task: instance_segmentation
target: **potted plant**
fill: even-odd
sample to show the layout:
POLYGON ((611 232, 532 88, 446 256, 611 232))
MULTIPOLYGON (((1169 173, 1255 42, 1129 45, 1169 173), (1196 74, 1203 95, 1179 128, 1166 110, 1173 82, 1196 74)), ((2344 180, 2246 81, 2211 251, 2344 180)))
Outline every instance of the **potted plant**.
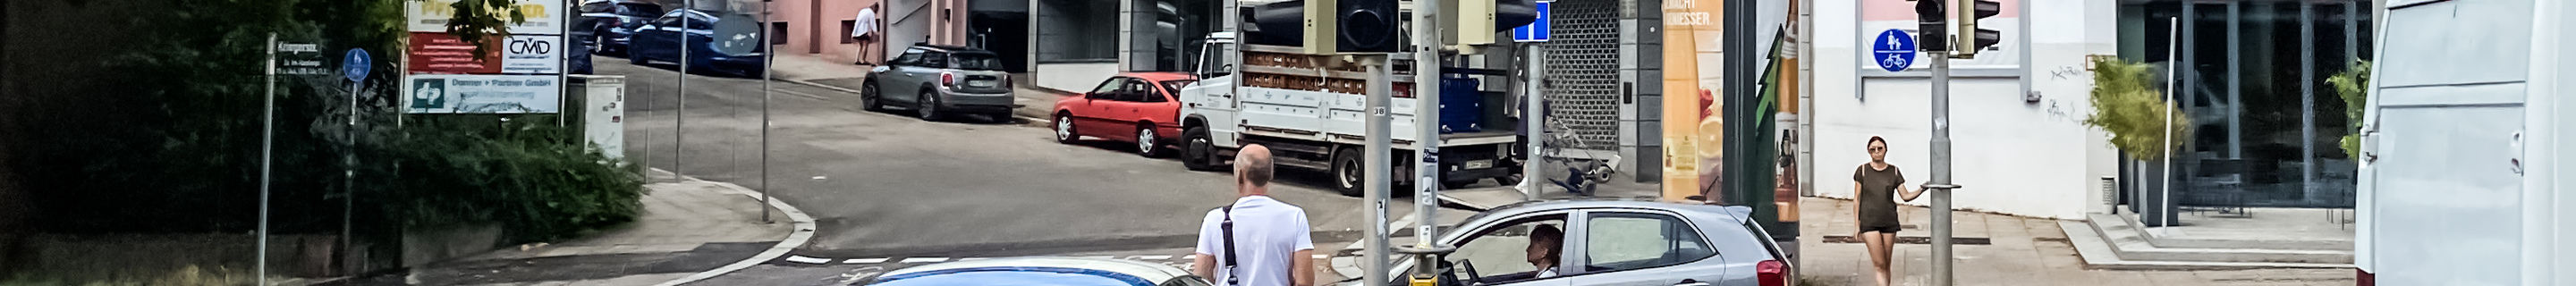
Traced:
POLYGON ((2369 61, 2361 60, 2355 60, 2346 71, 2329 77, 2326 82, 2333 87, 2346 104, 2349 126, 2347 134, 2341 137, 2340 146, 2353 159, 2358 160, 2358 156, 2362 153, 2359 147, 2359 129, 2364 121, 2364 112, 2367 107, 2367 89, 2370 85, 2369 75, 2372 65, 2369 61))
MULTIPOLYGON (((2126 61, 2115 57, 2093 57, 2091 61, 2093 66, 2094 87, 2090 92, 2090 101, 2094 112, 2083 120, 2084 124, 2102 129, 2108 133, 2111 145, 2129 156, 2139 171, 2136 178, 2155 178, 2161 180, 2166 177, 2162 169, 2148 167, 2145 162, 2160 160, 2178 149, 2183 140, 2171 140, 2167 136, 2183 137, 2190 133, 2189 116, 2183 113, 2164 97, 2152 75, 2153 65, 2126 61)), ((2133 208, 2142 214, 2140 222, 2151 226, 2165 226, 2164 222, 2171 222, 2174 212, 2161 196, 2141 196, 2132 203, 2141 206, 2157 206, 2133 208), (2148 219, 2158 216, 2165 219, 2148 219)))

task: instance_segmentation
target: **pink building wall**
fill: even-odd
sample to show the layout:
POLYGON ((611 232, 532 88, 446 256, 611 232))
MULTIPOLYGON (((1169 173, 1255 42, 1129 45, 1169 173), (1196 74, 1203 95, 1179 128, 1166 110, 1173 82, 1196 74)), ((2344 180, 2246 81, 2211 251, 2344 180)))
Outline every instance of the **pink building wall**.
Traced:
MULTIPOLYGON (((843 27, 845 21, 853 21, 862 8, 875 5, 878 15, 877 34, 885 38, 878 47, 886 50, 871 55, 888 56, 899 53, 903 47, 923 40, 942 45, 965 45, 967 37, 968 0, 768 0, 774 12, 772 22, 785 22, 787 27, 783 37, 787 43, 773 47, 775 51, 792 54, 797 53, 812 55, 834 62, 856 62, 859 56, 860 44, 848 40, 849 30, 843 27), (897 25, 896 21, 927 21, 920 25, 897 25), (896 33, 895 29, 923 29, 896 33), (909 13, 916 9, 926 9, 918 13, 909 13)), ((881 62, 885 59, 873 59, 869 62, 881 62)))

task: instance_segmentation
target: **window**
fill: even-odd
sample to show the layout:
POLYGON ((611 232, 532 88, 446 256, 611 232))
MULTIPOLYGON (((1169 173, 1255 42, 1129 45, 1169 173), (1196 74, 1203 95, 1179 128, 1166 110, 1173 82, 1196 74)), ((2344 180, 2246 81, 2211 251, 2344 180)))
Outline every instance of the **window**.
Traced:
POLYGON ((1201 54, 1203 58, 1200 62, 1198 75, 1202 78, 1210 78, 1227 75, 1231 74, 1231 62, 1230 53, 1222 52, 1229 47, 1229 45, 1220 43, 1211 43, 1203 47, 1201 54))
POLYGON ((1114 99, 1116 95, 1124 88, 1127 79, 1123 78, 1112 78, 1104 82, 1085 96, 1091 99, 1114 99))
POLYGON ((841 29, 839 33, 834 35, 839 35, 840 43, 845 44, 852 44, 856 43, 856 37, 847 36, 855 31, 855 20, 844 20, 840 22, 841 25, 841 29))
MULTIPOLYGON (((1459 244, 1457 250, 1444 262, 1453 276, 1478 282, 1469 284, 1489 284, 1538 279, 1543 269, 1535 261, 1553 264, 1563 261, 1561 256, 1550 259, 1553 255, 1544 252, 1564 253, 1565 215, 1544 215, 1505 223, 1498 227, 1488 228, 1459 244), (1544 241, 1556 241, 1552 249, 1544 241)), ((1570 274, 1561 267, 1554 274, 1570 274)))
POLYGON ((703 30, 712 29, 713 23, 713 19, 698 19, 702 17, 693 16, 691 20, 686 23, 687 29, 694 30, 703 30))
POLYGON ((949 68, 949 56, 944 52, 927 52, 917 61, 917 66, 937 68, 949 68))
POLYGON ((1698 232, 1690 228, 1689 224, 1671 216, 1641 213, 1614 212, 1610 213, 1596 213, 1587 220, 1585 272, 1621 271, 1675 265, 1697 260, 1716 254, 1709 247, 1698 232))
POLYGON ((786 37, 777 36, 787 34, 788 22, 773 22, 771 25, 770 31, 761 37, 769 37, 769 45, 784 45, 788 43, 786 37))
POLYGON ((1156 102, 1160 101, 1154 97, 1152 92, 1153 86, 1142 81, 1144 80, 1128 79, 1120 90, 1117 100, 1131 102, 1156 102))
POLYGON ((653 17, 663 12, 659 6, 648 4, 626 3, 615 5, 616 9, 615 14, 623 16, 640 17, 653 17))
POLYGON ((926 51, 913 48, 905 51, 902 55, 893 60, 890 64, 901 65, 912 65, 920 61, 926 51))
POLYGON ((1195 80, 1168 80, 1161 82, 1162 86, 1166 89, 1168 93, 1176 95, 1179 94, 1181 89, 1195 82, 1195 80))
POLYGON ((671 27, 678 26, 681 18, 675 15, 673 16, 668 16, 657 19, 652 22, 653 25, 659 27, 671 27))
POLYGON ((951 56, 955 62, 953 68, 969 70, 1002 70, 1003 67, 998 56, 994 54, 982 53, 958 53, 951 56))

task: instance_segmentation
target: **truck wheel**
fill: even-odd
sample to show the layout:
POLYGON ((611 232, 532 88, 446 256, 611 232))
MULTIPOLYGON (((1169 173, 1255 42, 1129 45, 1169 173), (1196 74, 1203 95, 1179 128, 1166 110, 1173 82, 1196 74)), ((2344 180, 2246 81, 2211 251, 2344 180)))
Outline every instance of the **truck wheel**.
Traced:
POLYGON ((1214 157, 1215 150, 1205 126, 1194 126, 1184 130, 1184 141, 1180 159, 1186 169, 1196 171, 1214 171, 1219 169, 1220 162, 1214 157))
POLYGON ((1334 178, 1333 189, 1346 196, 1362 196, 1365 188, 1365 169, 1362 158, 1365 154, 1356 148, 1343 147, 1332 153, 1332 163, 1330 172, 1334 178))
POLYGON ((1149 124, 1140 124, 1137 128, 1135 142, 1138 154, 1144 157, 1153 158, 1164 156, 1159 139, 1160 134, 1157 134, 1153 125, 1149 124))

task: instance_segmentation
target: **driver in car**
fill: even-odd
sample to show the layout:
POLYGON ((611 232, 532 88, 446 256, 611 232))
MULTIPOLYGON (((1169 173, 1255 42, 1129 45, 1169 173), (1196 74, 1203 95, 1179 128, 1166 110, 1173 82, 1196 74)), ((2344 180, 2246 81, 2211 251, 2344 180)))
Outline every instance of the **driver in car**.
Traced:
POLYGON ((1563 231, 1552 225, 1538 225, 1529 234, 1530 245, 1525 249, 1528 262, 1538 269, 1533 279, 1550 278, 1558 275, 1556 264, 1561 260, 1559 251, 1562 247, 1564 235, 1563 231))

